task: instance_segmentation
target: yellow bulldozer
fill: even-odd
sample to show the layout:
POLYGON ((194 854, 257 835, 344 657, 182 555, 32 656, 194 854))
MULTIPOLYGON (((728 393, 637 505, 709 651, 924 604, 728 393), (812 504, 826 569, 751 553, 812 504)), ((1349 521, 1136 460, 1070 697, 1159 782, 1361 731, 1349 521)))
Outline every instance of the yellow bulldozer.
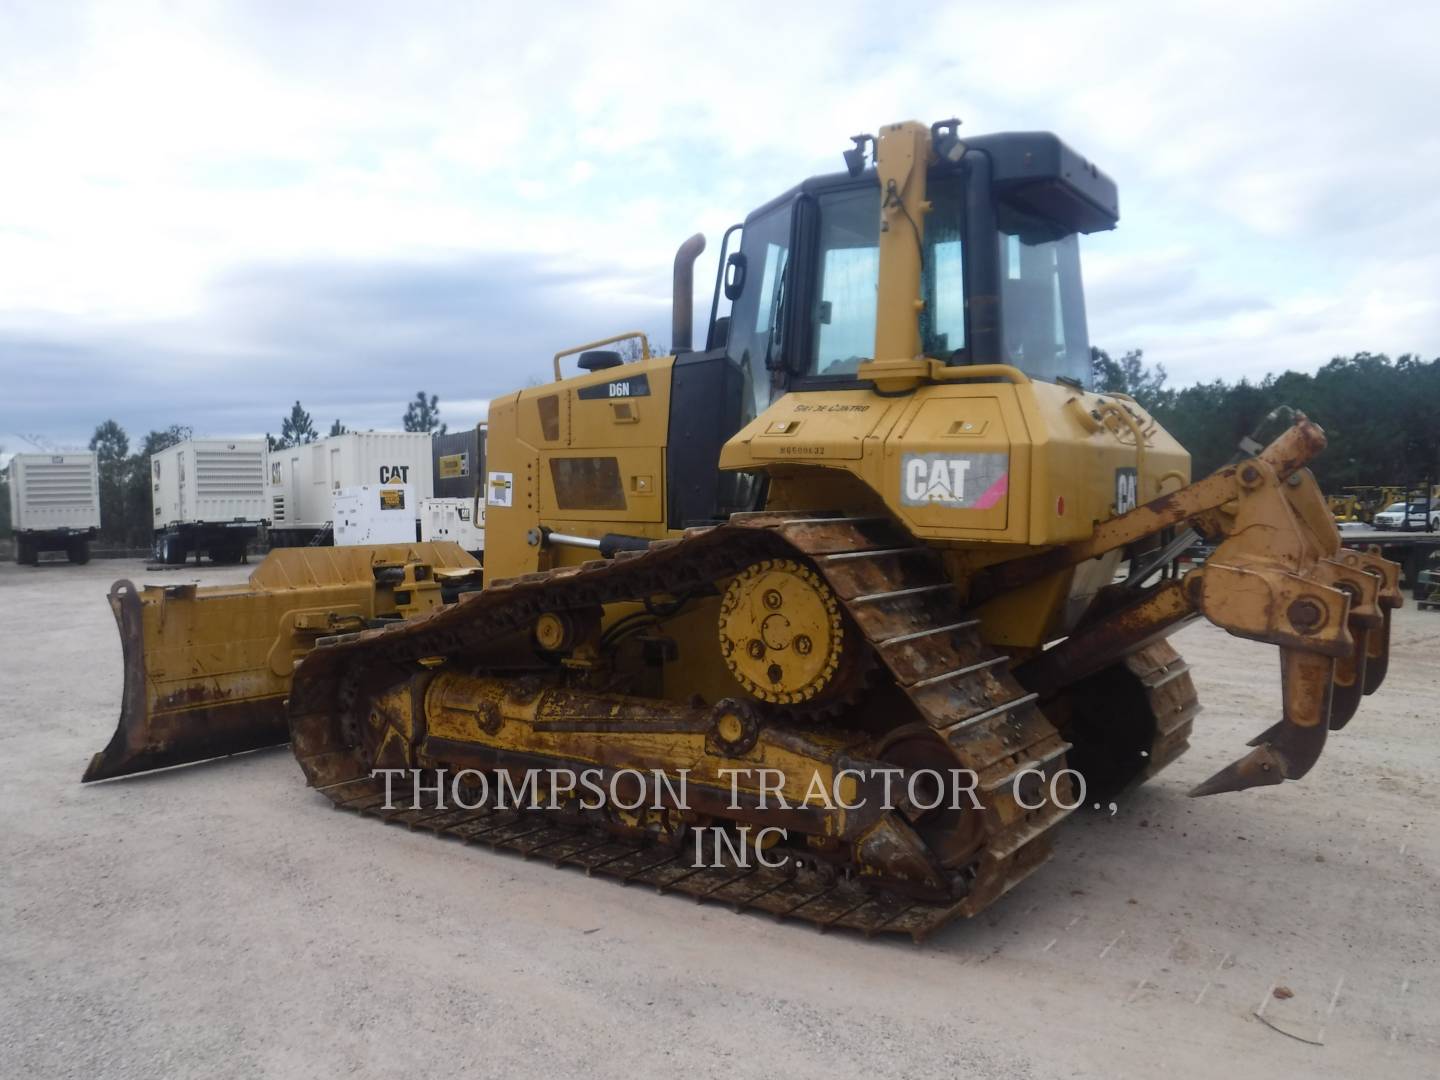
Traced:
POLYGON ((954 121, 894 124, 853 140, 843 172, 805 180, 724 233, 703 348, 693 342, 693 267, 706 242, 693 236, 676 255, 671 355, 652 356, 643 334, 623 334, 555 355, 555 381, 493 400, 488 419, 485 566, 449 544, 273 551, 241 586, 112 587, 126 664, 120 729, 84 775, 92 781, 288 741, 308 781, 339 808, 657 888, 833 927, 920 937, 994 902, 1045 861, 1062 818, 1149 778, 1185 751, 1199 707, 1188 668, 1165 637, 1197 616, 1280 651, 1282 714, 1242 758, 1195 789, 1201 795, 1299 779, 1384 677, 1399 568, 1377 556, 1346 550, 1306 462, 1324 449, 1324 433, 1301 415, 1218 471, 1192 483, 1189 456, 1134 399, 1092 389, 1077 236, 1117 225, 1117 188, 1106 175, 1047 132, 963 137, 954 121), (1202 538, 1214 551, 1183 575, 1178 557, 1202 538), (606 345, 637 338, 641 359, 628 363, 606 345))

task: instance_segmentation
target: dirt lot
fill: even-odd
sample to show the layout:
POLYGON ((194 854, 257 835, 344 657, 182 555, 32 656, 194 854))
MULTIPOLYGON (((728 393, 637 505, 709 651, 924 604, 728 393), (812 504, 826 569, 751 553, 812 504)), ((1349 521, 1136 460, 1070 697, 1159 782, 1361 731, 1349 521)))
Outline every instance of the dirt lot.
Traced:
POLYGON ((0 720, 0 858, 0 1075, 13 1077, 578 1075, 983 1077, 1432 1076, 1440 1056, 1440 837, 1434 781, 1440 761, 1440 614, 1399 611, 1389 679, 1303 783, 1195 801, 1184 795, 1279 714, 1275 653, 1200 625, 1177 636, 1206 706, 1190 753, 1111 816, 1077 815, 1063 828, 1055 859, 980 920, 948 929, 924 946, 832 934, 643 891, 332 812, 283 749, 84 788, 79 773, 111 733, 121 687, 120 655, 104 594, 111 579, 235 581, 244 569, 147 574, 137 562, 0 568, 0 654, 7 694, 0 720))

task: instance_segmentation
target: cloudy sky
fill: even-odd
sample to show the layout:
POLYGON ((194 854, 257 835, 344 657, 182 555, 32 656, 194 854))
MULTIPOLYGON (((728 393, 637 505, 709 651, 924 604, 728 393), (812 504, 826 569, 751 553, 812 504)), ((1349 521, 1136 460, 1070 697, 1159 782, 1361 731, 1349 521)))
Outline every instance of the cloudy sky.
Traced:
POLYGON ((451 426, 475 422, 489 397, 543 377, 556 349, 637 325, 668 339, 669 267, 677 242, 698 229, 711 238, 704 281, 722 228, 805 175, 837 170, 849 135, 898 119, 963 118, 963 132, 1051 128, 1110 173, 1121 187, 1121 228, 1084 243, 1092 341, 1114 351, 1140 346, 1179 383, 1311 368, 1355 350, 1440 354, 1439 8, 1426 3, 945 3, 505 4, 424 2, 0 3, 0 443, 8 450, 83 445, 96 423, 112 416, 134 435, 178 421, 212 436, 272 432, 297 396, 321 426, 395 427, 417 388, 437 393, 451 426))

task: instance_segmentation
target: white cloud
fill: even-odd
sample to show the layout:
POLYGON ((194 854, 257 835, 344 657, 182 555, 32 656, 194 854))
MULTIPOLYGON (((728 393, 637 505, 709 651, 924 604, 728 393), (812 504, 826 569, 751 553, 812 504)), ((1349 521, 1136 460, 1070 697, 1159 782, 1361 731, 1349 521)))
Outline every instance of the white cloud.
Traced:
MULTIPOLYGON (((961 115, 967 131, 1052 128, 1121 183, 1122 228, 1086 243, 1093 340, 1113 349, 1141 346, 1179 382, 1308 366, 1353 349, 1440 353, 1439 135, 1429 115, 1439 84, 1431 54, 1440 18, 1429 4, 1169 4, 1106 3, 901 5, 877 9, 839 4, 595 5, 156 3, 8 6, 0 42, 0 334, 4 374, 61 379, 66 349, 129 364, 100 378, 162 387, 217 423, 260 426, 300 388, 218 385, 280 359, 311 358, 314 391, 346 383, 356 350, 415 350, 406 372, 457 402, 504 391, 506 374, 541 371, 565 331, 596 337, 634 318, 663 334, 673 246, 698 227, 710 236, 805 175, 836 169, 848 136, 898 118, 961 115), (493 323, 429 318, 423 295, 380 306, 396 324, 382 327, 323 291, 298 293, 312 319, 365 325, 366 336, 291 320, 275 287, 262 310, 235 304, 234 286, 255 268, 328 267, 336 274, 389 264, 404 283, 412 268, 462 264, 488 292, 465 301, 493 323), (482 384, 451 360, 498 337, 516 354, 482 384), (529 296, 559 309, 515 324, 516 298, 529 296), (503 281, 473 271, 487 257, 514 269, 503 281), (250 416, 226 398, 278 402, 250 416), (541 286, 554 268, 568 273, 565 289, 541 286)), ((0 426, 75 436, 125 393, 56 381, 24 399, 36 415, 0 417, 0 426)), ((168 422, 162 406, 133 403, 133 427, 168 422)))

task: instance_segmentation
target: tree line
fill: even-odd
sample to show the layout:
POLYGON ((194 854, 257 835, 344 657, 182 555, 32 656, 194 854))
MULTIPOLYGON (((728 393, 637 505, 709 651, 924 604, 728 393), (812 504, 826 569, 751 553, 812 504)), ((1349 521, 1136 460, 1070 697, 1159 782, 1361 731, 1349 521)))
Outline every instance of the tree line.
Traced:
MULTIPOLYGON (((96 427, 88 446, 97 456, 101 505, 101 539, 127 547, 149 547, 153 530, 151 456, 193 436, 190 425, 174 424, 162 430, 150 430, 133 451, 130 437, 116 420, 109 418, 96 427)), ((265 435, 271 450, 312 443, 320 437, 309 414, 297 399, 289 415, 282 419, 280 437, 265 435)), ((444 433, 447 426, 440 422, 438 397, 420 392, 407 406, 402 421, 405 430, 444 433)), ((345 434, 349 430, 338 419, 334 421, 328 435, 345 434)), ((8 491, 0 490, 6 519, 9 511, 8 491)))
POLYGON ((1393 359, 1382 353, 1363 352, 1333 359, 1312 374, 1289 371, 1256 382, 1215 380, 1177 389, 1168 387, 1164 365, 1147 365, 1138 348, 1113 359, 1104 349, 1092 349, 1092 371, 1095 389, 1130 393, 1192 454, 1192 475, 1197 478, 1228 463, 1241 439, 1252 433, 1272 410, 1286 405, 1306 414, 1326 431, 1328 448, 1310 464, 1326 494, 1340 494, 1346 487, 1392 485, 1416 488, 1440 481, 1440 358, 1426 360, 1408 353, 1393 359))
MULTIPOLYGON (((267 442, 270 450, 285 449, 314 442, 320 437, 309 412, 304 409, 300 401, 296 399, 289 415, 282 419, 280 437, 266 433, 267 442)), ((434 434, 445 434, 449 426, 441 422, 438 395, 426 395, 422 389, 407 405, 402 420, 402 430, 409 432, 424 432, 434 434)), ((326 436, 336 436, 349 433, 349 428, 336 418, 326 436)))

